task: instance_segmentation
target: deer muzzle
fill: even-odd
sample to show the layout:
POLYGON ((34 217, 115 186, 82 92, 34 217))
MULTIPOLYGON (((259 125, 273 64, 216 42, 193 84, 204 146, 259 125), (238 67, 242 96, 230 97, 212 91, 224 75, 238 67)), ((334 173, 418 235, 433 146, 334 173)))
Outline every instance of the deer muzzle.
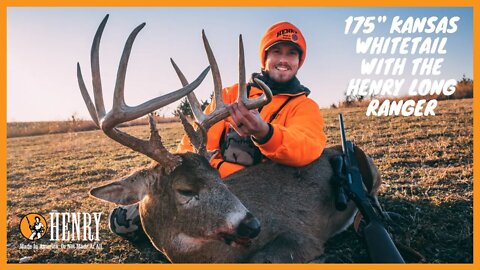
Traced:
POLYGON ((260 232, 261 228, 260 223, 260 221, 249 212, 248 212, 246 216, 241 222, 238 227, 237 232, 237 236, 241 238, 247 238, 252 239, 256 237, 260 232))
POLYGON ((259 234, 261 229, 260 222, 257 218, 255 218, 252 214, 248 212, 245 216, 240 222, 237 228, 233 233, 223 232, 219 234, 220 238, 228 245, 235 247, 239 247, 241 246, 246 247, 250 246, 252 240, 259 234))

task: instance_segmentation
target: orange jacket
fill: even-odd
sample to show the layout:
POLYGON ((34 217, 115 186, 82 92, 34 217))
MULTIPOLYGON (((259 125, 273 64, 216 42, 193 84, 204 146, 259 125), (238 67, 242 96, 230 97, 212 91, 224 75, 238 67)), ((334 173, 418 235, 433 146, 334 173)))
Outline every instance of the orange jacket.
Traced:
MULTIPOLYGON (((256 144, 263 155, 269 159, 284 165, 299 167, 309 164, 320 156, 326 144, 326 137, 323 130, 324 122, 322 115, 318 106, 315 102, 302 93, 299 93, 286 104, 274 119, 270 122, 273 128, 273 136, 265 143, 260 145, 256 144)), ((212 151, 220 149, 220 141, 223 131, 230 125, 226 120, 222 120, 211 127, 208 131, 208 135, 207 150, 212 151)), ((221 177, 223 178, 245 167, 239 164, 224 161, 220 153, 210 160, 211 165, 219 170, 221 177)), ((286 94, 278 94, 273 97, 271 102, 263 107, 260 114, 265 121, 269 120, 272 114, 278 110, 290 95, 286 94)), ((228 104, 236 102, 238 93, 238 83, 231 87, 225 88, 222 94, 224 103, 228 104)), ((177 152, 194 151, 187 136, 184 136, 177 148, 177 152)), ((260 96, 263 92, 259 89, 255 87, 251 87, 249 98, 251 99, 260 96)), ((213 102, 204 110, 207 114, 213 111, 213 102)))

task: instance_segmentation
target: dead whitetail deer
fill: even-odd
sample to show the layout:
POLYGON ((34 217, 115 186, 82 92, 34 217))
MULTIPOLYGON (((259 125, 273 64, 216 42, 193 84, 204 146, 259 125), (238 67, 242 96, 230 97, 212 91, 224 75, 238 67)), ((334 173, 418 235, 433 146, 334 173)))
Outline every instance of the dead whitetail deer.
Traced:
MULTIPOLYGON (((94 122, 112 139, 155 160, 156 163, 147 168, 139 170, 117 181, 91 190, 90 194, 100 199, 123 205, 139 203, 140 215, 144 230, 155 247, 175 262, 307 262, 322 254, 324 243, 333 235, 350 225, 357 208, 351 202, 345 211, 336 211, 334 204, 334 196, 330 182, 334 174, 329 161, 331 157, 342 154, 338 147, 327 148, 317 160, 302 168, 295 168, 269 162, 246 168, 222 181, 217 171, 211 167, 206 157, 206 130, 217 121, 228 117, 228 110, 221 97, 222 85, 216 61, 204 33, 203 38, 214 80, 216 111, 204 116, 192 91, 197 87, 206 75, 208 68, 192 83, 188 84, 176 65, 172 62, 185 88, 132 108, 125 105, 123 98, 125 72, 133 40, 144 24, 136 28, 128 38, 119 67, 112 111, 106 113, 103 105, 99 66, 99 43, 108 15, 100 25, 94 38, 91 55, 94 96, 96 106, 91 102, 78 67, 78 78, 81 91, 94 122), (146 141, 131 136, 117 129, 118 124, 144 115, 188 94, 198 126, 196 130, 187 122, 182 121, 197 153, 171 154, 162 145, 160 137, 152 120, 150 140, 146 141)), ((248 100, 246 94, 243 46, 240 35, 239 78, 239 96, 251 110, 270 102, 272 92, 260 81, 256 81, 265 90, 262 96, 254 100, 248 100)), ((367 186, 371 187, 371 194, 376 194, 380 182, 377 170, 370 159, 362 151, 357 151, 367 186)))

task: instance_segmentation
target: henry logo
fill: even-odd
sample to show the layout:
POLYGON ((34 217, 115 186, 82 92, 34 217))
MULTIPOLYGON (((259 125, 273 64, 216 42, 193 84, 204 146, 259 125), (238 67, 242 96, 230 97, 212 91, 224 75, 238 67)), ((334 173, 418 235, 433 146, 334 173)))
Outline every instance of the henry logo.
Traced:
POLYGON ((293 29, 282 29, 276 33, 276 37, 278 38, 278 37, 282 36, 281 38, 285 40, 290 40, 296 42, 298 39, 297 31, 296 31, 293 29))
POLYGON ((35 241, 42 238, 45 234, 47 230, 47 223, 45 219, 42 215, 35 213, 30 213, 23 217, 20 222, 20 231, 23 237, 32 241, 35 241))

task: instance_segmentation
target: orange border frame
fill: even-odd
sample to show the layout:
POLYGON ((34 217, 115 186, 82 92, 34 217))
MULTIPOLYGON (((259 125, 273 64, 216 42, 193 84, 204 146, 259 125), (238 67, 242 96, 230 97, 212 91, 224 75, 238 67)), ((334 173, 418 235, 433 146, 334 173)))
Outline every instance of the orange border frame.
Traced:
MULTIPOLYGON (((6 241, 6 194, 7 190, 6 179, 6 149, 6 92, 7 87, 6 80, 6 55, 7 37, 6 33, 7 19, 7 7, 35 7, 62 6, 66 7, 85 6, 145 6, 242 6, 291 6, 293 5, 306 7, 310 6, 365 7, 406 7, 410 6, 423 7, 473 7, 473 34, 474 48, 478 48, 480 35, 479 35, 480 15, 478 0, 430 0, 421 2, 417 0, 394 1, 388 0, 364 0, 360 2, 353 0, 338 0, 333 3, 328 3, 324 0, 298 0, 294 2, 283 0, 265 0, 261 2, 254 0, 232 1, 228 3, 224 0, 203 0, 200 4, 192 0, 178 0, 170 4, 158 3, 161 1, 149 0, 46 0, 41 1, 29 0, 5 0, 0 2, 0 40, 4 40, 0 44, 0 133, 0 166, 1 176, 0 181, 1 185, 0 192, 0 227, 2 232, 0 236, 0 269, 24 269, 33 268, 37 269, 62 270, 67 267, 71 269, 106 269, 115 267, 116 270, 129 269, 140 267, 144 269, 164 268, 173 269, 243 269, 247 267, 255 269, 368 269, 404 269, 418 269, 435 267, 437 269, 479 269, 479 251, 478 218, 479 214, 478 203, 475 199, 478 195, 480 189, 474 188, 474 233, 473 264, 433 264, 423 265, 419 264, 399 265, 367 264, 328 265, 308 264, 286 265, 282 264, 260 265, 230 264, 226 265, 218 264, 177 264, 173 265, 159 264, 144 264, 140 265, 134 264, 88 264, 84 265, 78 264, 7 264, 6 241)), ((480 151, 479 136, 480 97, 475 92, 474 97, 474 187, 478 182, 479 169, 478 155, 480 151)), ((480 78, 479 67, 480 63, 479 54, 474 51, 473 55, 474 61, 473 78, 480 78)))

